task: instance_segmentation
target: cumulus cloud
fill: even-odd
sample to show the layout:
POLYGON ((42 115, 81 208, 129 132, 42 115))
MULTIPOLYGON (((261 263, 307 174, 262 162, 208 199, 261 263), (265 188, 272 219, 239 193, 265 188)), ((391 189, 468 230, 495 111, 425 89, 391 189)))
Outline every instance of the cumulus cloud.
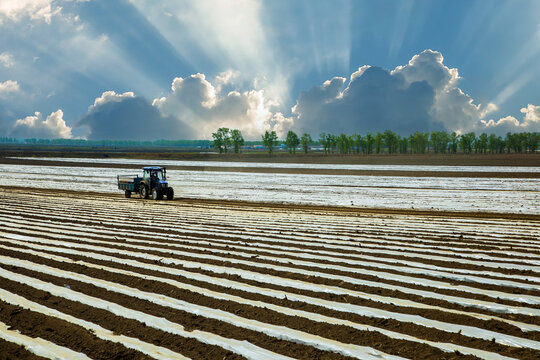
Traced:
POLYGON ((525 131, 532 132, 540 132, 540 106, 529 104, 525 108, 521 108, 520 111, 523 115, 523 121, 520 121, 516 118, 512 116, 507 116, 496 121, 491 118, 489 121, 481 120, 481 126, 478 127, 478 130, 503 134, 507 132, 521 132, 525 131))
POLYGON ((282 132, 282 124, 291 120, 276 111, 279 104, 275 101, 266 98, 263 90, 250 90, 242 92, 235 90, 222 94, 221 89, 225 82, 225 77, 217 78, 215 87, 203 74, 198 73, 185 78, 174 78, 171 88, 172 92, 168 96, 155 99, 152 104, 164 115, 174 117, 195 129, 198 137, 207 138, 219 127, 239 128, 247 138, 257 138, 266 130, 270 128, 282 132))
POLYGON ((430 119, 429 112, 434 102, 434 90, 426 81, 414 81, 408 84, 402 75, 392 75, 389 71, 376 67, 363 67, 351 75, 351 79, 344 90, 346 79, 337 77, 307 91, 301 93, 297 102, 292 111, 297 117, 295 126, 299 131, 318 132, 322 131, 336 133, 343 132, 348 133, 374 131, 382 131, 389 129, 400 132, 408 132, 412 128, 426 131, 441 126, 430 119))
POLYGON ((61 11, 61 7, 54 5, 52 0, 2 0, 0 3, 0 25, 5 17, 6 18, 12 21, 18 21, 24 17, 27 16, 34 20, 42 20, 50 24, 52 17, 61 11))
POLYGON ((435 93, 434 103, 430 113, 433 120, 441 122, 446 129, 461 132, 469 131, 475 127, 484 116, 497 109, 495 104, 489 103, 484 106, 480 104, 475 104, 473 98, 469 95, 465 93, 457 86, 460 79, 459 73, 457 69, 447 67, 443 62, 444 58, 440 52, 435 51, 428 49, 419 54, 414 56, 407 65, 396 67, 391 74, 402 74, 407 82, 426 80, 433 89, 435 93))
POLYGON ((94 104, 89 107, 89 112, 93 111, 97 108, 105 104, 113 102, 119 103, 128 98, 135 98, 135 94, 132 92, 126 92, 122 94, 117 94, 116 92, 112 91, 104 91, 101 96, 95 99, 94 104))
MULTIPOLYGON (((202 56, 211 61, 217 69, 241 69, 242 73, 235 74, 245 82, 256 77, 267 78, 264 88, 265 96, 282 101, 288 98, 290 67, 283 60, 285 56, 280 56, 273 39, 275 35, 267 31, 268 11, 267 5, 259 0, 224 0, 220 1, 206 0, 163 0, 158 2, 151 0, 132 0, 130 1, 155 27, 194 69, 200 69, 202 56), (185 36, 177 36, 179 32, 185 36)), ((348 44, 342 32, 339 38, 348 44)), ((219 82, 212 82, 215 87, 219 90, 219 82)), ((333 30, 337 24, 332 24, 333 30)))
POLYGON ((88 131, 87 138, 92 139, 107 139, 126 140, 130 139, 141 140, 170 139, 187 139, 192 137, 193 133, 190 127, 174 118, 169 116, 165 116, 145 99, 130 92, 118 94, 113 91, 106 91, 99 97, 95 99, 94 103, 90 106, 87 114, 78 122, 77 127, 86 127, 88 131))
POLYGON ((353 72, 347 85, 345 78, 335 78, 309 90, 301 93, 292 111, 297 116, 296 128, 302 131, 309 130, 332 132, 358 132, 392 130, 405 134, 415 130, 428 131, 443 129, 462 132, 476 128, 483 117, 497 109, 497 105, 490 103, 485 105, 475 104, 473 99, 458 87, 460 77, 457 69, 446 67, 442 53, 428 49, 412 57, 408 64, 397 67, 391 71, 366 65, 353 72))
POLYGON ((72 138, 71 127, 67 126, 63 118, 63 111, 60 109, 52 113, 44 120, 41 113, 37 112, 32 116, 28 116, 22 119, 16 120, 11 131, 10 136, 18 138, 72 138))
POLYGON ((0 82, 0 98, 6 98, 19 92, 20 92, 20 88, 18 82, 13 80, 8 80, 4 82, 0 82))
POLYGON ((5 66, 3 67, 9 68, 13 66, 14 64, 13 60, 13 56, 8 52, 3 52, 1 53, 0 54, 0 65, 5 66))

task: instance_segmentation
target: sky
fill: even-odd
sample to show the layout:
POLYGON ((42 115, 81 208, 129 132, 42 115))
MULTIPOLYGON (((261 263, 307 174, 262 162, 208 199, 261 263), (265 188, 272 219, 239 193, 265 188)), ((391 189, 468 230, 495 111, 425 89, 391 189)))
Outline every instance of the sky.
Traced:
POLYGON ((246 139, 258 139, 267 130, 275 130, 281 138, 290 130, 317 138, 321 132, 352 134, 392 130, 405 136, 415 131, 484 132, 503 135, 507 132, 540 131, 540 0, 419 0, 267 0, 0 0, 0 136, 23 138, 70 138, 132 140, 178 139, 208 139, 220 127, 240 129, 246 139))

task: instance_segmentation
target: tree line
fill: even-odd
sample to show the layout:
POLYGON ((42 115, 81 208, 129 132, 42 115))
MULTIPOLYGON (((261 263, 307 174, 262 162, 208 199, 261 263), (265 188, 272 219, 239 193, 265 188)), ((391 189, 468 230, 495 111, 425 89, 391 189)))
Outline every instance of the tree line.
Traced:
MULTIPOLYGON (((319 145, 326 154, 380 154, 384 153, 393 154, 421 154, 431 152, 440 154, 461 152, 466 153, 520 153, 537 151, 540 143, 540 132, 507 133, 504 137, 493 134, 482 133, 478 136, 473 132, 463 134, 451 133, 443 131, 425 132, 416 131, 408 136, 402 136, 389 130, 382 132, 349 135, 342 133, 338 135, 322 132, 319 136, 318 141, 314 141, 309 133, 304 133, 300 137, 293 131, 288 131, 286 137, 282 142, 290 153, 294 154, 298 148, 307 154, 312 145, 319 145)), ((245 143, 241 131, 236 129, 221 128, 212 135, 214 139, 213 145, 220 153, 225 152, 232 147, 235 153, 239 153, 241 146, 245 143)), ((275 131, 266 131, 261 139, 263 146, 267 149, 268 153, 272 153, 279 142, 275 131)))
POLYGON ((96 147, 189 147, 212 147, 212 140, 162 140, 147 141, 139 140, 98 140, 76 139, 48 139, 32 138, 20 139, 9 137, 0 137, 0 143, 7 144, 47 145, 75 146, 96 147))

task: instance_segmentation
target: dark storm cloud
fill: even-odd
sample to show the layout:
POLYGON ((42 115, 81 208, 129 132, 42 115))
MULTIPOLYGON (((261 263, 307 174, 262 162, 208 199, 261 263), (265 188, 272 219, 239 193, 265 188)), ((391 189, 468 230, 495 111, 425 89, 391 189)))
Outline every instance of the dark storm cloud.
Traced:
POLYGON ((348 133, 361 133, 379 131, 390 129, 400 133, 407 134, 412 130, 426 131, 442 128, 442 124, 438 123, 432 119, 430 112, 435 100, 435 91, 427 81, 419 81, 407 82, 401 74, 392 74, 388 71, 377 67, 369 67, 353 75, 347 87, 342 91, 345 82, 345 78, 336 78, 301 94, 293 111, 297 116, 296 127, 301 131, 315 132, 348 133))
POLYGON ((144 98, 140 97, 121 95, 117 95, 112 92, 108 92, 103 94, 101 98, 97 99, 94 105, 90 107, 89 113, 80 120, 77 126, 87 126, 89 130, 88 139, 143 140, 170 139, 190 139, 193 135, 192 129, 185 124, 170 116, 164 116, 144 98))

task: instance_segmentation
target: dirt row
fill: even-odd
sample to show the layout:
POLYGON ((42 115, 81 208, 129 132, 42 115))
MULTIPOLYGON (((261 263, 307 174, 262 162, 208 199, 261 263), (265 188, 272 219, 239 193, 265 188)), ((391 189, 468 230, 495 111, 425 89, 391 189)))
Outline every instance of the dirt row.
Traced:
MULTIPOLYGON (((220 247, 224 250, 228 249, 226 245, 215 244, 213 248, 220 248, 220 247)), ((258 253, 264 254, 264 249, 255 249, 257 250, 253 250, 253 254, 255 255, 258 253)), ((486 286, 483 288, 489 289, 489 288, 497 290, 502 290, 497 287, 493 285, 488 285, 490 286, 486 286)), ((257 262, 267 262, 265 263, 269 262, 267 261, 262 260, 255 258, 251 260, 257 262)), ((365 276, 367 277, 363 277, 367 280, 378 280, 371 277, 372 278, 365 276)), ((200 253, 204 253, 205 251, 205 247, 201 247, 200 253)), ((147 238, 144 236, 140 236, 137 238, 145 240, 147 238)), ((455 264, 449 263, 444 264, 451 269, 451 266, 449 267, 449 265, 453 265, 455 264)), ((245 243, 245 240, 241 240, 240 243, 245 243)), ((378 270, 374 268, 373 268, 365 267, 374 270, 378 270)), ((422 261, 421 257, 416 260, 421 261, 422 261)), ((160 253, 156 252, 155 255, 160 255, 160 253)), ((380 254, 383 258, 384 260, 384 254, 380 254)), ((125 244, 125 241, 122 241, 121 244, 125 244)), ((182 245, 181 240, 178 246, 182 245)), ((197 260, 196 258, 192 258, 192 260, 197 260)), ((150 240, 154 241, 157 239, 151 239, 150 240)), ((407 275, 406 273, 402 273, 403 275, 407 275)), ((466 285, 470 285, 471 284, 465 283, 466 285)), ((530 294, 534 295, 535 294, 530 292, 530 294)), ((318 261, 324 263, 324 261, 318 261)), ((397 272, 395 272, 399 274, 401 273, 397 272)), ((343 260, 346 262, 346 259, 343 260)), ((267 245, 271 246, 271 244, 267 245)), ((357 276, 359 275, 355 275, 353 276, 357 276)), ((483 285, 479 286, 482 287, 483 285)), ((435 291, 437 291, 436 288, 435 291)), ((100 238, 95 238, 98 239, 100 238)))
MULTIPOLYGON (((102 239, 98 231, 109 230, 116 232, 118 236, 111 234, 106 243, 97 245, 113 251, 116 258, 129 259, 152 265, 155 260, 123 255, 120 250, 137 251, 127 245, 150 245, 154 249, 139 251, 144 254, 202 263, 259 272, 284 278, 416 301, 455 310, 490 313, 412 294, 324 278, 302 275, 304 269, 403 286, 455 296, 474 298, 515 306, 524 304, 452 290, 445 290, 381 279, 370 275, 330 269, 312 268, 294 262, 302 258, 294 256, 294 251, 323 249, 323 244, 292 244, 289 265, 258 258, 263 255, 280 257, 269 252, 276 240, 294 238, 294 233, 310 234, 306 238, 351 236, 358 214, 348 212, 321 214, 318 209, 306 211, 283 208, 231 207, 231 212, 210 204, 190 205, 179 202, 165 205, 149 202, 110 201, 114 196, 89 198, 87 194, 43 192, 25 193, 15 190, 10 198, 4 192, 0 214, 5 216, 4 231, 21 235, 41 225, 38 237, 46 240, 57 237, 53 231, 61 224, 81 230, 89 229, 84 236, 71 235, 67 240, 73 250, 102 239), (226 253, 234 250, 233 244, 263 245, 240 251, 253 255, 248 261, 268 267, 264 269, 237 262, 245 257, 226 253), (214 242, 211 247, 205 244, 192 244, 181 239, 185 235, 214 242), (313 223, 319 217, 322 224, 338 223, 325 234, 323 229, 314 229, 313 223), (274 241, 240 238, 239 234, 267 236, 274 241), (133 211, 147 211, 148 220, 137 217, 128 221, 133 211), (21 215, 20 230, 11 225, 10 215, 21 215), (223 250, 216 259, 202 259, 198 255, 213 254, 211 250, 223 250), (288 272, 275 269, 274 265, 286 266, 299 272, 288 272), (167 254, 167 250, 188 251, 190 255, 167 254), (136 243, 132 240, 153 241, 152 245, 136 243), (237 220, 227 223, 228 215, 237 216, 237 220), (143 230, 155 234, 158 238, 143 234, 143 230), (279 230, 271 231, 273 224, 279 225, 279 230), (172 221, 171 226, 160 226, 172 221), (280 222, 287 217, 290 222, 280 222), (217 242, 224 239, 231 243, 217 242)), ((502 321, 485 321, 440 310, 420 310, 355 297, 315 292, 280 286, 194 268, 184 269, 180 264, 167 266, 210 276, 216 280, 212 284, 155 270, 147 270, 113 262, 96 260, 80 255, 70 255, 50 249, 38 257, 27 252, 33 246, 15 245, 0 240, 0 245, 8 245, 12 250, 1 248, 0 254, 125 285, 130 287, 221 310, 266 323, 283 326, 342 342, 373 347, 387 353, 412 358, 463 358, 462 354, 446 353, 426 344, 394 339, 372 331, 362 331, 345 326, 314 322, 303 317, 296 317, 234 301, 220 300, 207 295, 180 289, 164 283, 143 279, 146 274, 170 279, 254 301, 258 301, 373 326, 433 341, 450 342, 518 358, 540 358, 539 349, 519 349, 405 322, 344 313, 308 303, 271 297, 228 288, 219 284, 220 279, 233 280, 267 289, 273 289, 343 303, 353 304, 400 313, 416 315, 443 322, 473 326, 519 337, 540 340, 540 332, 523 333, 519 328, 502 321), (48 253, 98 265, 133 271, 139 275, 131 276, 51 259, 48 253)), ((90 284, 21 268, 1 265, 6 269, 61 286, 69 285, 70 289, 113 302, 181 324, 191 331, 200 330, 246 341, 278 353, 299 358, 338 358, 336 354, 295 342, 278 339, 233 325, 108 291, 90 284)), ((134 336, 194 358, 204 358, 208 351, 217 358, 228 358, 233 355, 221 348, 213 349, 198 341, 187 344, 185 339, 152 329, 136 321, 119 318, 101 310, 41 293, 30 286, 5 279, 0 287, 50 307, 96 323, 118 333, 134 336), (170 341, 165 346, 160 338, 169 336, 170 341), (186 353, 186 346, 193 352, 186 353)), ((383 270, 366 266, 348 265, 349 255, 362 255, 362 247, 354 252, 332 249, 342 262, 330 262, 323 259, 308 260, 320 264, 340 265, 352 269, 383 270)), ((491 313, 508 319, 540 325, 538 317, 491 313)), ((384 215, 363 213, 361 217, 386 218, 390 223, 399 215, 391 214, 384 215)), ((420 244, 414 231, 408 236, 400 236, 400 241, 420 244)), ((384 236, 384 228, 371 230, 357 236, 384 236)), ((43 338, 54 342, 55 337, 37 326, 36 334, 43 330, 43 338)), ((364 243, 370 248, 383 248, 384 244, 374 241, 364 243)), ((520 225, 505 221, 504 225, 516 233, 520 225)), ((421 256, 426 253, 419 248, 417 261, 432 263, 421 256)), ((421 227, 422 219, 410 216, 416 228, 421 227)), ((537 228, 536 222, 527 221, 528 228, 534 233, 537 228)), ((537 292, 518 289, 518 293, 538 296, 537 292)), ((1 314, 0 321, 11 324, 14 320, 1 314)), ((449 269, 457 264, 449 261, 439 264, 449 269)), ((491 285, 485 288, 501 291, 504 287, 491 285)), ((90 253, 112 254, 105 251, 81 250, 90 253)), ((54 326, 47 330, 63 338, 54 326)), ((68 338, 64 346, 76 349, 68 338)), ((495 248, 486 237, 487 249, 495 248)), ((93 333, 85 341, 94 344, 93 333)), ((520 260, 507 255, 509 263, 520 260)), ((14 327, 24 329, 25 325, 17 323, 14 327)), ((435 228, 433 239, 440 239, 435 228)), ((404 272, 393 271, 397 274, 412 276, 404 272)), ((408 232, 405 226, 401 233, 408 232)))
MULTIPOLYGON (((206 244, 195 244, 182 241, 182 236, 186 235, 179 232, 179 238, 173 241, 165 239, 159 239, 142 235, 136 235, 137 240, 142 240, 151 241, 153 247, 169 250, 183 250, 184 245, 195 248, 200 249, 199 251, 193 249, 189 250, 195 253, 204 254, 212 254, 212 251, 221 250, 222 252, 235 250, 230 247, 234 243, 215 243, 210 246, 206 244)), ((311 259, 310 261, 321 264, 346 266, 351 268, 364 269, 382 272, 382 269, 365 265, 351 265, 346 262, 349 259, 359 260, 348 256, 353 254, 358 255, 362 254, 363 245, 356 251, 342 252, 342 262, 331 262, 319 259, 311 259)), ((269 252, 265 252, 265 247, 256 246, 251 249, 242 249, 241 251, 248 254, 253 254, 251 261, 265 263, 272 263, 269 261, 258 258, 265 255, 276 256, 269 252)), ((448 261, 427 261, 430 264, 436 264, 449 270, 456 268, 468 268, 476 270, 483 268, 476 265, 470 265, 453 263, 450 257, 448 261)), ((451 280, 455 283, 470 286, 491 290, 502 291, 509 291, 503 286, 475 283, 463 281, 451 280)), ((403 260, 414 260, 421 263, 426 261, 422 256, 424 254, 421 249, 411 253, 416 255, 407 257, 403 257, 403 260)), ((254 241, 243 239, 236 239, 239 245, 258 244, 256 245, 264 244, 264 241, 254 241)), ((116 243, 123 246, 128 244, 139 245, 136 243, 131 243, 129 239, 135 235, 131 233, 125 240, 126 235, 122 235, 122 241, 116 243)), ((380 261, 384 264, 385 259, 389 260, 399 258, 399 256, 379 253, 380 261)), ((400 275, 411 276, 407 273, 394 270, 384 270, 384 272, 400 275)), ((353 274, 345 274, 363 278, 367 280, 374 280, 373 276, 353 274)), ((505 270, 501 269, 492 269, 502 273, 511 274, 516 272, 509 269, 505 270)), ((306 260, 291 253, 286 257, 295 260, 306 260)), ((537 295, 539 293, 531 290, 520 290, 524 294, 537 295)), ((86 236, 90 239, 100 240, 100 236, 94 236, 89 231, 86 236)), ((442 280, 428 274, 423 274, 422 277, 433 280, 442 280)), ((526 274, 535 274, 530 271, 518 271, 517 273, 521 275, 526 274)), ((205 235, 204 239, 212 238, 217 239, 217 237, 205 235)), ((197 238, 200 234, 192 233, 190 236, 197 238)), ((311 246, 309 250, 316 250, 321 248, 311 246)), ((271 249, 273 243, 267 243, 268 249, 271 249)), ((294 246, 300 250, 306 248, 301 246, 294 246)), ((234 241, 234 237, 228 237, 225 239, 234 241)), ((340 253, 339 249, 335 249, 337 257, 340 253)), ((54 229, 54 225, 48 225, 44 226, 54 229)), ((317 271, 330 272, 330 270, 324 270, 320 269, 317 271)), ((172 231, 170 229, 165 231, 170 235, 172 231)), ((292 266, 302 268, 301 266, 292 264, 292 266)), ((115 241, 111 241, 111 246, 115 244, 115 241)), ((64 219, 66 223, 72 220, 64 219)), ((332 273, 338 274, 341 272, 337 271, 332 273)), ((157 251, 155 255, 161 255, 157 251)), ((231 254, 230 257, 237 257, 231 254)), ((513 261, 507 261, 509 264, 513 261)), ((516 259, 516 263, 520 262, 516 259)), ((525 283, 530 282, 521 281, 525 283)))
MULTIPOLYGON (((0 300, 0 320, 23 334, 34 338, 38 337, 75 351, 84 353, 91 357, 102 358, 111 358, 116 357, 120 359, 142 359, 146 357, 143 354, 137 351, 129 349, 120 344, 109 341, 101 340, 87 330, 81 327, 59 319, 13 305, 0 300)), ((11 280, 2 279, 4 289, 10 289, 12 284, 11 280)))
MULTIPOLYGON (((172 218, 171 213, 167 213, 167 220, 163 219, 160 212, 145 211, 145 218, 128 217, 125 212, 113 208, 108 211, 106 215, 97 214, 86 207, 70 205, 69 210, 69 217, 75 219, 82 225, 99 226, 113 217, 118 220, 113 224, 116 229, 129 230, 136 224, 139 230, 161 233, 173 232, 179 227, 175 222, 180 222, 183 231, 193 225, 199 225, 203 222, 206 229, 223 232, 223 236, 234 236, 238 233, 247 234, 255 232, 262 232, 266 236, 281 237, 289 235, 292 239, 296 234, 317 239, 327 234, 328 230, 307 229, 304 225, 296 231, 291 230, 294 223, 279 226, 275 222, 269 223, 251 224, 243 222, 237 225, 231 224, 227 225, 215 223, 213 219, 195 218, 189 219, 185 213, 172 218), (147 224, 146 218, 151 218, 152 226, 147 224)), ((540 247, 533 251, 526 244, 520 245, 515 243, 507 245, 475 239, 476 232, 462 230, 457 234, 450 236, 446 234, 429 233, 412 228, 391 229, 387 226, 374 226, 370 228, 362 223, 362 228, 340 227, 332 226, 332 231, 339 231, 339 236, 349 238, 352 244, 370 247, 379 246, 381 240, 391 245, 402 245, 423 246, 418 251, 425 249, 437 249, 437 245, 448 248, 448 241, 452 242, 451 249, 461 248, 466 252, 483 253, 492 250, 510 249, 514 252, 522 252, 526 255, 535 254, 540 255, 540 247), (400 239, 387 240, 389 234, 400 239)), ((66 204, 51 206, 47 214, 43 214, 34 202, 25 204, 19 201, 6 198, 5 202, 17 203, 18 212, 25 211, 25 215, 30 215, 39 220, 70 221, 64 218, 66 204)), ((536 240, 534 235, 525 236, 521 235, 518 240, 536 240)), ((518 236, 505 233, 504 237, 508 241, 518 236)), ((506 253, 500 252, 497 256, 504 257, 506 253)), ((512 259, 520 258, 512 254, 512 259)), ((108 227, 106 222, 103 227, 108 227)))
MULTIPOLYGON (((152 328, 140 322, 116 316, 110 312, 67 300, 61 297, 54 296, 47 292, 7 279, 2 279, 2 288, 40 304, 73 316, 96 324, 115 333, 138 338, 146 342, 165 347, 189 357, 196 358, 234 358, 239 359, 243 357, 232 354, 228 351, 219 347, 205 344, 193 339, 185 338, 152 328)), ((28 311, 18 307, 9 306, 10 309, 14 309, 20 313, 20 318, 14 318, 13 327, 29 336, 35 337, 39 336, 44 339, 86 354, 91 358, 100 359, 120 359, 149 358, 137 352, 126 348, 120 344, 107 342, 97 339, 89 331, 56 318, 28 311)), ((5 314, 6 320, 10 320, 9 315, 5 314)), ((13 266, 6 269, 14 270, 13 266)))
MULTIPOLYGON (((269 310, 212 298, 156 282, 70 264, 55 263, 55 267, 84 274, 99 279, 111 281, 149 292, 165 295, 212 308, 231 312, 237 315, 271 324, 285 326, 342 342, 374 347, 390 354, 413 358, 417 356, 431 356, 439 358, 452 358, 443 352, 428 345, 393 339, 372 331, 360 331, 349 327, 319 323, 296 317, 289 316, 269 310)), ((243 329, 238 329, 225 323, 167 308, 108 291, 70 279, 59 278, 20 268, 6 267, 10 270, 62 286, 68 285, 73 290, 121 304, 128 304, 130 308, 168 319, 192 330, 210 331, 225 336, 247 340, 259 346, 296 358, 338 358, 335 354, 314 353, 311 351, 304 357, 302 351, 307 351, 294 344, 285 346, 290 351, 285 353, 281 347, 275 345, 281 342, 274 339, 270 341, 266 336, 243 329)), ((427 340, 457 343, 518 358, 525 358, 540 355, 540 352, 529 349, 521 349, 511 348, 488 341, 465 337, 461 335, 423 328, 411 323, 404 323, 389 319, 374 319, 349 313, 345 320, 376 326, 414 335, 427 340)), ((317 307, 304 304, 299 304, 285 300, 277 300, 280 305, 312 312, 317 307)), ((504 331, 504 323, 486 323, 486 328, 493 326, 495 331, 504 331)), ((330 316, 338 314, 342 319, 344 315, 334 311, 324 310, 324 314, 330 316)), ((269 300, 261 296, 250 295, 253 300, 269 300)), ((54 261, 48 261, 44 258, 39 262, 53 265, 54 261)))
MULTIPOLYGON (((111 208, 106 216, 100 215, 94 215, 89 211, 81 211, 70 206, 70 218, 76 219, 84 226, 88 225, 99 228, 103 225, 103 229, 114 227, 115 230, 128 230, 136 226, 138 230, 154 232, 164 234, 184 234, 194 237, 201 237, 200 233, 195 232, 187 234, 183 231, 177 232, 171 220, 163 220, 159 215, 146 212, 148 216, 144 218, 137 218, 126 217, 124 213, 116 212, 111 208), (102 221, 110 221, 111 217, 124 217, 111 225, 102 221), (151 219, 152 224, 148 225, 147 219, 151 219)), ((394 244, 400 246, 410 240, 411 244, 422 245, 422 248, 413 246, 410 250, 417 253, 419 258, 430 249, 437 250, 436 245, 446 246, 444 241, 449 240, 453 242, 457 239, 463 242, 469 252, 480 254, 492 249, 499 250, 501 243, 491 244, 485 242, 481 245, 469 242, 467 246, 466 239, 462 234, 453 238, 437 235, 428 237, 413 230, 403 231, 402 238, 394 244), (421 241, 430 237, 432 241, 439 240, 439 244, 428 243, 421 241)), ((340 236, 351 236, 351 245, 359 246, 357 251, 362 252, 363 248, 369 249, 380 248, 381 244, 375 240, 379 237, 384 238, 384 231, 363 231, 358 230, 353 234, 344 230, 340 230, 340 236)), ((273 225, 262 225, 256 229, 249 229, 242 225, 237 227, 239 231, 231 229, 223 229, 207 223, 201 218, 198 222, 205 222, 204 227, 223 232, 220 238, 226 240, 235 239, 235 233, 249 234, 251 232, 259 231, 266 236, 282 237, 293 233, 290 229, 284 233, 270 230, 273 225)), ((68 222, 72 220, 62 218, 66 215, 64 206, 45 215, 36 214, 41 210, 33 204, 26 208, 30 211, 29 216, 33 215, 35 219, 46 221, 50 220, 68 222)), ((517 252, 521 251, 526 255, 538 253, 538 251, 531 251, 530 248, 520 249, 521 245, 513 244, 504 248, 517 252)), ((520 257, 515 255, 508 255, 500 251, 496 256, 503 258, 507 257, 507 261, 519 263, 520 257)), ((307 233, 304 229, 300 229, 303 234, 316 238, 326 233, 322 232, 307 233)), ((176 219, 183 224, 189 223, 180 217, 176 219)), ((452 264, 452 266, 467 267, 467 264, 452 264)), ((213 237, 218 238, 214 235, 206 235, 202 237, 213 237)), ((400 236, 400 233, 392 233, 393 236, 400 236)), ((17 203, 22 209, 26 205, 17 203)), ((310 244, 302 248, 310 249, 310 244)), ((379 256, 385 257, 386 255, 380 252, 379 256)), ((384 240, 391 245, 392 241, 384 240)), ((241 241, 248 242, 249 240, 242 239, 241 241)), ((264 244, 264 239, 259 243, 264 244)), ((467 238, 472 234, 467 234, 467 238)), ((334 251, 339 252, 339 248, 334 251)), ((294 245, 300 247, 301 245, 294 245)))
MULTIPOLYGON (((386 279, 382 280, 377 277, 363 274, 345 272, 329 269, 316 269, 316 271, 326 274, 341 275, 376 282, 382 281, 387 284, 406 287, 412 290, 409 294, 400 291, 380 288, 367 285, 358 285, 337 280, 333 280, 323 277, 309 277, 309 282, 317 284, 337 286, 341 288, 416 301, 422 303, 449 308, 457 308, 461 309, 464 307, 441 300, 426 298, 414 294, 414 290, 424 290, 454 296, 520 307, 523 303, 502 299, 496 299, 483 295, 448 289, 439 289, 421 285, 403 283, 386 279)), ((263 269, 252 266, 237 263, 232 255, 223 257, 219 260, 204 259, 196 256, 205 253, 191 250, 192 256, 186 256, 170 254, 157 251, 145 250, 145 254, 154 255, 158 258, 166 257, 183 261, 193 261, 205 264, 235 268, 248 271, 262 272, 266 274, 289 279, 305 281, 305 276, 300 273, 279 271, 271 268, 263 269)), ((135 251, 125 246, 129 242, 123 241, 117 243, 114 239, 111 243, 98 245, 112 250, 116 257, 125 258, 141 261, 141 258, 133 258, 128 255, 123 255, 115 250, 122 250, 135 251)), ((75 239, 70 240, 72 248, 77 248, 76 244, 85 245, 93 245, 91 237, 86 240, 75 239)), ((501 314, 495 313, 495 315, 512 319, 520 318, 525 322, 532 321, 529 317, 522 315, 501 314)), ((281 263, 257 259, 256 254, 250 261, 265 264, 284 266, 281 263)), ((477 288, 491 288, 495 290, 509 292, 509 288, 478 284, 477 288)), ((515 289, 519 294, 538 295, 535 291, 520 289, 515 289)), ((313 268, 292 264, 286 265, 293 269, 313 270, 313 268)), ((43 234, 41 237, 55 239, 54 235, 43 234)), ((373 306, 378 307, 383 306, 380 302, 373 302, 373 306)), ((470 283, 453 281, 456 285, 462 283, 466 285, 471 285, 470 283)), ((110 255, 110 252, 92 251, 106 255, 110 255)), ((23 235, 26 234, 15 229, 11 231, 23 235)), ((365 305, 365 300, 358 299, 350 302, 358 301, 365 305)), ((492 313, 488 311, 475 309, 476 312, 492 313)), ((419 314, 424 314, 423 310, 413 310, 419 314)), ((526 305, 533 308, 540 308, 536 305, 526 305)), ((173 250, 173 247, 167 247, 166 250, 173 250)), ((188 269, 192 272, 197 270, 188 269)), ((83 252, 87 250, 80 248, 83 252)))
MULTIPOLYGON (((0 339, 0 360, 45 360, 45 358, 38 356, 27 350, 24 346, 13 343, 0 339)), ((0 301, 0 306, 2 306, 1 303, 0 301)))
MULTIPOLYGON (((346 206, 299 204, 277 203, 215 199, 191 198, 176 197, 174 201, 158 202, 140 199, 129 199, 128 202, 157 203, 152 206, 174 207, 188 206, 199 208, 252 212, 271 213, 287 211, 315 216, 365 216, 379 216, 383 218, 394 215, 419 216, 426 216, 444 220, 455 218, 488 220, 492 219, 540 222, 540 215, 535 214, 509 213, 474 211, 456 211, 405 209, 355 207, 346 206)), ((71 197, 79 199, 94 200, 100 199, 108 202, 112 201, 119 202, 126 201, 123 194, 89 191, 83 192, 65 189, 30 188, 21 186, 11 186, 7 188, 0 188, 0 196, 9 196, 13 192, 36 196, 55 197, 62 194, 67 197, 71 197)))

